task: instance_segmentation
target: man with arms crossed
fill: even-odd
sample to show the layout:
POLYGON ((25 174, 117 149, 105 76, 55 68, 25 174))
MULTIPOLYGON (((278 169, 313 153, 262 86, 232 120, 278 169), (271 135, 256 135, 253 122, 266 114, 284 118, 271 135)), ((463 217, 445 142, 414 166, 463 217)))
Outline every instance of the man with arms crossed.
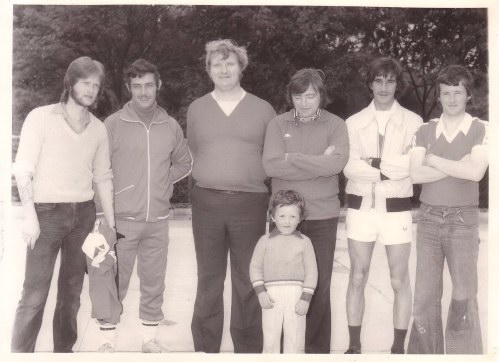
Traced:
MULTIPOLYGON (((157 104, 157 95, 162 83, 156 66, 143 59, 138 59, 129 66, 125 73, 126 86, 131 94, 131 99, 122 109, 108 117, 105 122, 109 137, 111 162, 115 179, 115 211, 118 231, 126 237, 118 241, 116 249, 118 264, 118 286, 119 300, 123 301, 126 295, 136 259, 140 285, 140 296, 139 318, 141 319, 143 336, 142 351, 149 353, 160 353, 168 351, 157 339, 157 327, 164 317, 162 310, 169 238, 169 227, 168 220, 173 184, 190 174, 192 163, 192 159, 180 125, 164 109, 157 104)), ((102 334, 108 333, 108 337, 102 339, 111 346, 101 346, 108 351, 114 351, 114 329, 109 327, 101 328, 102 334)))
POLYGON ((441 301, 443 284, 443 267, 446 258, 452 282, 452 293, 445 333, 445 351, 449 354, 483 354, 477 297, 477 264, 479 245, 478 220, 479 182, 485 174, 488 165, 487 150, 487 123, 466 113, 466 106, 472 96, 471 90, 473 79, 468 69, 458 65, 450 65, 440 72, 436 81, 438 98, 443 110, 441 117, 429 121, 417 131, 410 157, 410 174, 414 183, 422 183, 421 202, 417 231, 417 259, 414 307, 414 321, 409 338, 408 353, 442 354, 444 350, 441 301))
POLYGON ((409 151, 414 133, 422 123, 422 119, 414 113, 402 107, 395 99, 395 95, 402 86, 403 68, 394 58, 378 58, 371 63, 367 76, 367 84, 373 94, 373 100, 369 106, 347 119, 350 144, 350 155, 344 173, 347 178, 348 208, 346 222, 349 254, 351 265, 346 302, 347 317, 350 339, 349 347, 345 354, 354 354, 361 353, 360 333, 365 304, 364 292, 368 277, 375 240, 385 245, 394 297, 393 317, 394 329, 394 341, 390 352, 394 354, 404 354, 404 344, 411 312, 411 293, 408 270, 408 261, 410 253, 412 236, 411 196, 413 195, 413 186, 409 176, 409 151))
POLYGON ((94 226, 95 214, 93 182, 100 197, 107 225, 114 229, 112 172, 110 168, 108 140, 105 127, 88 111, 102 92, 104 77, 104 68, 102 64, 88 57, 80 57, 69 65, 64 80, 64 90, 59 103, 37 108, 30 112, 23 125, 20 144, 13 168, 25 214, 22 233, 27 248, 25 274, 22 297, 16 312, 11 348, 13 352, 34 352, 37 338, 40 329, 57 255, 61 252, 56 305, 53 322, 54 352, 72 352, 72 348, 77 339, 77 317, 86 265, 85 255, 80 247, 94 226))

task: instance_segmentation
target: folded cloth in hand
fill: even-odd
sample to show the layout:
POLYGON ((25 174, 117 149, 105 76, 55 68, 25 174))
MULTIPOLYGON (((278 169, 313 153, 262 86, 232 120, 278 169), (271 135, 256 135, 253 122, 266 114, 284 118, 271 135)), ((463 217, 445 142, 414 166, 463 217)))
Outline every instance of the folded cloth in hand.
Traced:
POLYGON ((100 220, 96 220, 93 232, 89 233, 82 246, 82 250, 92 261, 91 265, 98 268, 100 263, 104 260, 106 255, 111 247, 110 242, 113 246, 116 241, 116 232, 112 229, 106 226, 100 225, 100 220), (107 229, 112 230, 112 232, 108 232, 107 229), (102 234, 98 231, 103 231, 102 234), (105 239, 109 239, 110 243, 109 242, 105 239))

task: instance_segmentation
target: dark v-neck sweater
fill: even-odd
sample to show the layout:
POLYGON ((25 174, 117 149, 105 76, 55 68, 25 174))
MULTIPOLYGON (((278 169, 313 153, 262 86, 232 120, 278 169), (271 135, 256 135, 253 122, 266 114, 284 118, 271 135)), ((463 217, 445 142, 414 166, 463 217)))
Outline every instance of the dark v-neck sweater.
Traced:
POLYGON ((269 103, 249 93, 246 94, 229 116, 224 113, 210 93, 209 93, 191 103, 187 113, 187 141, 194 161, 192 174, 198 186, 207 188, 251 192, 267 192, 267 188, 264 183, 266 176, 262 166, 262 156, 266 127, 269 121, 277 115, 269 103))

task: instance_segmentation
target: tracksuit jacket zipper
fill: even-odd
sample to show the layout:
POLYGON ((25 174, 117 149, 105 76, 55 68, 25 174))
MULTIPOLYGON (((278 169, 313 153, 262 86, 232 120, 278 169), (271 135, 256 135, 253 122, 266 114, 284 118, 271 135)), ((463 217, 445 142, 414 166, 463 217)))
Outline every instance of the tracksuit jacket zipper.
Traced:
POLYGON ((149 220, 150 205, 151 189, 151 168, 150 147, 150 129, 153 124, 159 124, 167 122, 166 120, 157 122, 152 121, 147 128, 146 124, 140 121, 134 121, 121 118, 125 121, 133 123, 138 123, 145 127, 147 139, 147 201, 146 218, 146 222, 150 221, 149 220))

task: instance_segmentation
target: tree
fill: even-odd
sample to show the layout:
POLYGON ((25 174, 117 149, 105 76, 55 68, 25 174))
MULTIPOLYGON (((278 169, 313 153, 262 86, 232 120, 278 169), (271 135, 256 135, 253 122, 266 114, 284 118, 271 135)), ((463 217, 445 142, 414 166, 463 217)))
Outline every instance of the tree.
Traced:
MULTIPOLYGON (((344 119, 370 103, 370 92, 364 81, 365 68, 373 57, 393 56, 403 64, 408 87, 400 102, 423 117, 425 121, 439 114, 434 90, 436 74, 444 66, 451 63, 465 64, 476 77, 476 89, 469 112, 482 118, 488 119, 487 9, 449 9, 292 6, 205 6, 143 5, 95 6, 49 6, 15 5, 13 28, 13 134, 19 134, 22 123, 28 112, 35 107, 57 101, 62 91, 62 81, 67 65, 78 56, 87 55, 102 62, 106 69, 105 92, 94 113, 102 119, 118 109, 130 98, 123 82, 123 71, 128 64, 140 57, 150 60, 158 66, 163 82, 158 101, 185 128, 186 107, 195 99, 213 89, 204 65, 204 46, 207 41, 222 38, 231 38, 248 49, 250 63, 242 78, 242 84, 245 89, 269 101, 279 114, 290 107, 286 100, 285 87, 290 78, 299 68, 310 67, 323 69, 331 102, 326 108, 344 119)), ((185 184, 175 190, 175 200, 184 201, 187 193, 185 184)))

